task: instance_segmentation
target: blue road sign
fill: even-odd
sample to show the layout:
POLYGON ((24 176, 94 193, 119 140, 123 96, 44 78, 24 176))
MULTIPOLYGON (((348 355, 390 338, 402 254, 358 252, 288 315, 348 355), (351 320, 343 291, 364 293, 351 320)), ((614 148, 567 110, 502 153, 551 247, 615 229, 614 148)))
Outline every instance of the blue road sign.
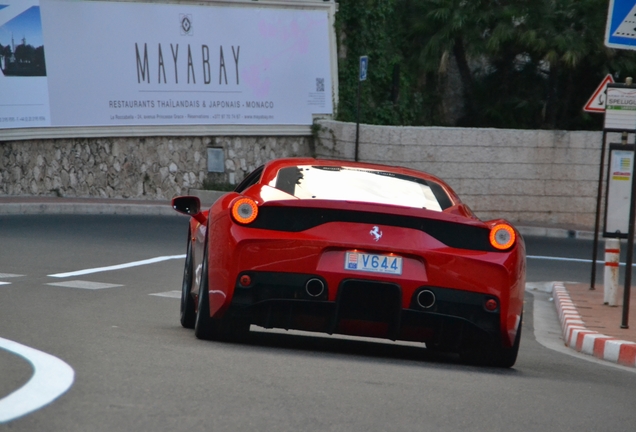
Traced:
POLYGON ((605 37, 605 45, 612 48, 626 49, 631 50, 636 50, 636 0, 610 0, 605 37))
POLYGON ((359 81, 363 81, 367 79, 368 63, 368 56, 362 56, 360 57, 359 76, 359 81))

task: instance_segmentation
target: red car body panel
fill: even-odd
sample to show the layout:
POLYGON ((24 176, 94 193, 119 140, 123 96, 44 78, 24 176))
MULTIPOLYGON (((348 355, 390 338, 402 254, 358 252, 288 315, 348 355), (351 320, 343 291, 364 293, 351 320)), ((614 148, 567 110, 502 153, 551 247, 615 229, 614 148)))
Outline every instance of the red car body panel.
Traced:
MULTIPOLYGON (((260 180, 239 193, 231 192, 225 195, 203 214, 208 220, 207 246, 208 250, 208 278, 210 314, 211 318, 223 318, 233 306, 238 279, 243 274, 295 274, 318 275, 327 283, 326 302, 337 302, 341 285, 348 280, 393 284, 399 287, 401 295, 400 307, 404 310, 412 309, 413 298, 423 286, 460 293, 480 295, 497 299, 501 343, 505 348, 514 345, 522 313, 525 282, 525 248, 521 236, 516 232, 517 240, 509 250, 477 250, 449 246, 424 230, 401 226, 345 220, 331 220, 299 231, 271 229, 238 224, 231 216, 231 204, 237 197, 246 196, 256 201, 260 211, 269 210, 283 212, 299 209, 320 212, 328 211, 359 215, 375 215, 409 221, 421 219, 441 224, 445 227, 471 227, 485 232, 502 220, 483 222, 475 217, 448 185, 436 177, 409 169, 341 161, 329 161, 306 158, 290 158, 271 162, 265 165, 260 180), (280 201, 282 191, 275 191, 279 196, 272 200, 271 184, 281 168, 300 165, 341 166, 364 169, 380 169, 437 183, 449 197, 451 205, 442 211, 364 202, 298 199, 290 195, 280 201), (345 254, 349 251, 402 257, 402 275, 370 273, 345 269, 345 254), (378 239, 369 233, 377 227, 383 235, 378 239)), ((197 297, 207 226, 200 224, 199 217, 190 221, 196 277, 190 293, 197 297)), ((386 337, 388 327, 385 323, 344 318, 335 331, 344 333, 386 337)), ((406 326, 399 334, 401 339, 425 340, 432 334, 430 329, 417 329, 406 326)))

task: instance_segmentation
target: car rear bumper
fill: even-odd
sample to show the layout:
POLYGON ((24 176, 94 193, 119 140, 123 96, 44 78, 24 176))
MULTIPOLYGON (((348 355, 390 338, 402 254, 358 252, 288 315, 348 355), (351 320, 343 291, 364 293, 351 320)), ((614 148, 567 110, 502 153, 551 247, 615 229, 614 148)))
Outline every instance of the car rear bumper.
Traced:
POLYGON ((325 279, 318 275, 310 274, 247 271, 237 278, 234 294, 228 314, 267 328, 280 328, 384 338, 395 340, 404 340, 426 342, 428 346, 455 351, 465 347, 468 342, 481 344, 500 343, 502 336, 499 307, 491 312, 484 306, 488 300, 500 301, 494 295, 423 285, 408 295, 407 307, 403 307, 405 293, 398 284, 353 278, 344 279, 335 287, 330 287, 325 279), (240 276, 249 275, 250 283, 246 286, 242 285, 240 276), (329 300, 329 290, 337 290, 336 300, 329 300), (324 289, 319 293, 320 283, 324 284, 324 289))

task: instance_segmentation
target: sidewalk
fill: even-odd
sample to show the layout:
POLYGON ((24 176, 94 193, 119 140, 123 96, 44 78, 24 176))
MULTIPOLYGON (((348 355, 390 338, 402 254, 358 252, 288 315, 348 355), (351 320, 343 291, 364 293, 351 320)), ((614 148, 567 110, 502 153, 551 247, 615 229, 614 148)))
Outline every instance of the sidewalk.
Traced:
MULTIPOLYGON (((576 350, 599 358, 626 366, 636 367, 636 308, 635 301, 630 301, 628 329, 621 329, 623 306, 611 307, 603 304, 604 289, 602 285, 596 285, 595 290, 591 291, 588 284, 554 282, 553 287, 553 296, 563 331, 563 337, 566 345, 576 350)), ((636 287, 631 287, 632 292, 636 291, 636 287)))
MULTIPOLYGON (((636 300, 632 300, 629 315, 629 329, 621 329, 622 307, 610 307, 603 304, 603 285, 597 285, 595 291, 590 291, 587 284, 553 282, 552 292, 561 323, 565 344, 570 347, 584 353, 609 361, 629 366, 636 367, 636 300)), ((169 201, 95 198, 75 198, 28 196, 0 196, 0 215, 41 214, 79 214, 96 215, 100 214, 119 215, 148 215, 181 216, 172 209, 169 201)), ((569 229, 565 227, 549 227, 521 224, 516 226, 522 235, 561 238, 592 239, 594 233, 584 229, 569 229)), ((210 205, 214 197, 205 195, 201 197, 205 205, 210 205)), ((636 286, 631 289, 636 293, 636 286)))
MULTIPOLYGON (((0 215, 39 214, 87 214, 92 215, 96 214, 123 215, 146 215, 179 216, 177 212, 172 209, 170 200, 150 200, 128 199, 98 198, 79 198, 44 196, 24 196, 0 195, 0 215)), ((190 190, 191 194, 199 197, 203 206, 209 206, 217 199, 227 192, 196 190, 190 190)))
POLYGON ((117 215, 161 215, 168 216, 179 215, 171 208, 170 201, 119 199, 97 198, 71 198, 36 196, 6 196, 0 196, 0 215, 53 214, 81 214, 96 215, 100 214, 117 215))

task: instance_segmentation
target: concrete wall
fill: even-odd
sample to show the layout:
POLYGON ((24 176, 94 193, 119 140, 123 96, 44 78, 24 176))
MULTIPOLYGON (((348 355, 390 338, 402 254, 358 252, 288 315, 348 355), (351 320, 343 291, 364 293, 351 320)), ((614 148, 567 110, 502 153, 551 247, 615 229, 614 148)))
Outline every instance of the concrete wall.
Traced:
POLYGON ((102 138, 12 141, 0 142, 0 195, 55 195, 67 197, 92 197, 154 199, 169 199, 176 195, 185 194, 192 188, 201 188, 207 178, 218 182, 237 183, 250 171, 267 161, 276 158, 290 156, 304 156, 310 153, 311 137, 186 137, 102 138), (209 176, 207 170, 207 147, 223 147, 225 155, 225 173, 209 176))
MULTIPOLYGON (((359 160, 363 161, 405 166, 428 172, 445 180, 474 211, 482 219, 504 217, 514 222, 545 223, 578 227, 594 227, 602 132, 576 132, 428 127, 396 127, 361 125, 359 144, 359 160)), ((319 157, 353 159, 355 146, 355 124, 321 120, 316 142, 316 153, 319 157)), ((613 134, 613 142, 620 142, 619 135, 613 134)))

